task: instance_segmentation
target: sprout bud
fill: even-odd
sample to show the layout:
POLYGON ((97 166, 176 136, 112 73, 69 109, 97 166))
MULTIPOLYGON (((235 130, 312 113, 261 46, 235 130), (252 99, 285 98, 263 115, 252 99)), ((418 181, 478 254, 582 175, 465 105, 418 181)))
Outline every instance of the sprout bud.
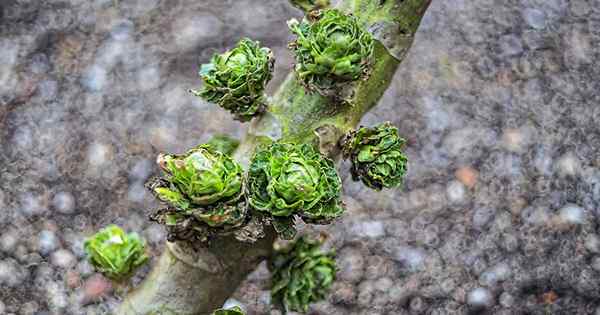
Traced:
POLYGON ((144 250, 145 246, 145 241, 135 233, 126 234, 121 228, 115 225, 109 225, 84 241, 84 249, 91 264, 97 271, 102 273, 106 277, 116 281, 121 281, 132 275, 136 268, 140 266, 148 260, 144 250))
POLYGON ((271 290, 273 299, 287 311, 306 312, 309 304, 324 299, 336 276, 335 252, 323 252, 321 248, 321 241, 315 240, 310 240, 304 236, 287 246, 277 249, 274 255, 271 259, 269 266, 273 274, 272 281, 273 285, 271 290))
POLYGON ((335 9, 311 12, 307 18, 300 22, 293 20, 288 23, 290 30, 298 37, 290 45, 296 56, 296 74, 302 84, 310 91, 316 91, 325 96, 333 97, 338 96, 348 82, 366 78, 369 74, 374 44, 371 34, 363 29, 356 18, 351 15, 346 15, 335 9))
POLYGON ((233 49, 222 54, 213 56, 210 63, 202 65, 199 74, 204 84, 199 91, 191 90, 193 94, 201 97, 207 101, 215 103, 232 113, 237 120, 247 121, 264 110, 264 90, 272 75, 274 60, 271 50, 264 47, 260 47, 259 42, 244 38, 233 49))
POLYGON ((346 135, 342 141, 343 153, 345 158, 351 160, 352 164, 351 173, 354 180, 360 180, 367 186, 373 189, 380 190, 383 188, 391 188, 400 185, 407 170, 407 157, 403 154, 402 149, 406 141, 399 137, 397 128, 388 122, 372 128, 362 127, 346 135))
POLYGON ((341 181, 331 160, 323 156, 308 144, 274 143, 266 147, 259 149, 253 157, 249 167, 248 177, 249 203, 253 208, 271 216, 273 225, 283 238, 289 239, 294 236, 293 216, 297 215, 310 223, 325 224, 340 216, 344 210, 340 199, 341 181))

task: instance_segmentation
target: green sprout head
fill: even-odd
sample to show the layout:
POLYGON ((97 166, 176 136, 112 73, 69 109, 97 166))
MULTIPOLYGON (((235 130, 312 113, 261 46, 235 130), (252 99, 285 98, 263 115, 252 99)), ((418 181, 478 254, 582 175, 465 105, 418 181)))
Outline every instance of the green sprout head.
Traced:
MULTIPOLYGON (((249 202, 252 207, 260 211, 268 213, 278 222, 284 221, 291 222, 293 215, 299 215, 306 221, 312 223, 327 223, 341 215, 343 210, 340 198, 341 181, 334 167, 333 162, 319 153, 311 145, 303 144, 274 143, 258 151, 253 157, 249 167, 248 178, 249 202)), ((293 237, 294 232, 282 236, 286 238, 293 237)), ((274 224, 275 228, 281 235, 281 230, 274 224)), ((284 228, 292 229, 289 225, 284 228)))
POLYGON ((402 149, 405 143, 404 139, 399 137, 397 128, 388 122, 372 128, 362 127, 348 134, 342 142, 344 157, 351 159, 352 165, 351 172, 354 180, 360 180, 368 187, 378 190, 395 187, 402 183, 402 180, 407 170, 407 157, 403 154, 402 149))
POLYGON ((214 311, 212 315, 245 315, 245 314, 241 308, 237 306, 234 307, 226 309, 221 309, 214 311))
POLYGON ((266 85, 271 78, 274 64, 274 59, 271 50, 260 46, 258 42, 244 38, 233 49, 222 54, 213 56, 210 63, 202 65, 199 74, 204 84, 201 90, 191 92, 210 102, 216 103, 233 114, 236 119, 242 121, 247 121, 264 110, 264 90, 266 85))
POLYGON ((177 210, 177 215, 170 218, 175 221, 183 216, 192 216, 211 227, 227 225, 238 225, 244 218, 246 208, 237 204, 243 200, 243 172, 241 166, 230 157, 214 149, 209 145, 201 145, 182 155, 159 155, 157 162, 167 175, 165 179, 152 187, 158 198, 168 203, 177 210))
POLYGON ((316 11, 309 15, 313 20, 304 19, 301 23, 293 19, 288 23, 291 30, 298 38, 289 45, 295 52, 297 62, 296 73, 301 82, 310 90, 315 90, 325 96, 332 95, 338 92, 340 85, 350 81, 354 81, 367 76, 369 71, 374 44, 372 36, 360 26, 358 21, 354 16, 346 15, 335 9, 316 11))
POLYGON ((310 240, 303 237, 294 242, 288 247, 276 251, 270 262, 270 268, 273 274, 273 285, 271 291, 274 300, 283 305, 285 310, 290 310, 300 312, 307 312, 309 304, 324 299, 329 289, 335 278, 336 273, 335 252, 323 252, 321 249, 321 242, 316 240, 310 240))
POLYGON ((111 279, 118 281, 123 280, 128 277, 140 266, 149 259, 145 254, 145 242, 135 233, 126 234, 121 228, 115 225, 109 225, 84 241, 84 249, 91 264, 95 269, 111 279))

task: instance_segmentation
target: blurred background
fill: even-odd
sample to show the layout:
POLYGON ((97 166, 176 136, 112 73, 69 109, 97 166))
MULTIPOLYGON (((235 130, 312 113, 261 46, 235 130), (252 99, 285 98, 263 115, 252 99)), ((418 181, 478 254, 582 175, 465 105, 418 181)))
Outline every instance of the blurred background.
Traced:
MULTIPOLYGON (((433 0, 408 56, 378 107, 362 119, 365 126, 390 119, 408 140, 409 172, 402 188, 376 193, 350 180, 346 163, 342 170, 347 211, 343 219, 328 227, 307 228, 308 233, 326 230, 331 236, 327 245, 337 250, 339 273, 328 300, 312 306, 310 314, 394 315, 399 314, 600 314, 600 237, 597 233, 600 210, 600 66, 600 0, 433 0)), ((69 1, 1 0, 0 13, 0 314, 105 314, 120 301, 108 281, 94 272, 84 258, 82 239, 111 222, 141 234, 148 240, 153 260, 159 255, 166 235, 161 227, 150 223, 145 216, 158 204, 143 187, 144 180, 158 172, 153 161, 159 151, 181 152, 208 139, 215 131, 242 137, 247 126, 233 121, 228 113, 187 93, 188 88, 199 88, 198 66, 247 35, 276 51, 276 73, 268 90, 274 90, 294 64, 286 45, 291 38, 284 21, 302 14, 282 0, 112 0, 69 1)), ((253 314, 270 314, 269 274, 263 263, 233 296, 253 314)), ((140 282, 149 265, 133 281, 140 282)))

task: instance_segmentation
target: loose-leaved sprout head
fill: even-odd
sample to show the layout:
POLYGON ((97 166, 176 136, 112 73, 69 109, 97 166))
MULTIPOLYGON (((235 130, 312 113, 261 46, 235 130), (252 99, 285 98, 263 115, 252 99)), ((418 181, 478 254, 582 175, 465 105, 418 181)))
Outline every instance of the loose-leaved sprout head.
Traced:
POLYGON ((362 28, 355 16, 345 14, 335 9, 327 9, 313 12, 300 22, 294 19, 288 22, 289 28, 298 37, 290 45, 296 56, 296 66, 295 70, 298 78, 309 90, 314 90, 325 96, 331 96, 339 93, 340 89, 348 82, 366 78, 369 72, 373 52, 374 42, 371 34, 362 28))
POLYGON ((257 150, 250 163, 248 175, 249 204, 255 209, 272 217, 275 228, 282 238, 288 239, 293 237, 295 233, 293 226, 293 216, 297 215, 303 218, 307 223, 328 223, 341 215, 344 210, 340 199, 341 187, 341 181, 335 169, 333 162, 315 150, 312 146, 307 144, 274 143, 257 150))
POLYGON ((136 269, 147 261, 148 257, 145 253, 145 241, 135 233, 126 234, 121 228, 115 225, 109 225, 85 240, 84 247, 88 260, 94 268, 108 278, 117 281, 121 281, 131 276, 136 269))
MULTIPOLYGON (((243 171, 241 166, 230 157, 216 150, 210 145, 205 144, 190 150, 185 154, 180 155, 170 154, 160 154, 156 161, 166 175, 149 183, 149 187, 158 198, 169 205, 168 210, 161 213, 157 221, 171 227, 171 233, 198 232, 201 239, 213 232, 232 229, 244 222, 246 213, 243 184, 243 171)), ((187 238, 180 236, 174 238, 187 238)))
POLYGON ((261 47, 259 42, 244 38, 233 49, 222 54, 217 54, 212 57, 210 63, 202 65, 199 74, 203 82, 203 87, 199 91, 191 90, 194 94, 206 100, 217 104, 232 113, 235 119, 242 121, 247 121, 264 110, 265 105, 264 92, 265 86, 271 78, 274 64, 273 54, 269 48, 261 47))
POLYGON ((383 188, 392 188, 400 185, 407 170, 407 158, 402 151, 406 141, 398 135, 398 129, 387 122, 371 128, 362 127, 357 130, 348 133, 342 141, 343 153, 345 158, 350 159, 352 163, 351 173, 354 180, 360 180, 367 186, 374 189, 379 190, 383 188))
POLYGON ((269 266, 273 275, 272 287, 271 292, 274 300, 283 306, 286 311, 306 312, 310 304, 324 299, 336 276, 335 252, 326 252, 321 249, 321 241, 302 237, 288 245, 277 250, 270 261, 269 266))

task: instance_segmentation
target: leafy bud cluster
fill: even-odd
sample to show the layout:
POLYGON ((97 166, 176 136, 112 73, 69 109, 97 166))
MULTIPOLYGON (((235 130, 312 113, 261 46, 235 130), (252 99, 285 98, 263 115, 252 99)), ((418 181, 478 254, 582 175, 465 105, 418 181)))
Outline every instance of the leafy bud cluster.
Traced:
POLYGON ((307 312, 309 304, 324 299, 336 276, 335 252, 324 252, 321 248, 322 241, 318 240, 311 240, 305 237, 303 237, 282 248, 278 249, 271 259, 269 267, 273 275, 271 294, 274 300, 283 306, 284 310, 288 311, 307 312))
POLYGON ((321 224, 328 223, 341 215, 344 210, 341 201, 341 181, 331 160, 325 157, 308 144, 274 143, 257 151, 250 164, 248 174, 248 199, 252 208, 264 213, 272 218, 274 227, 284 239, 291 239, 295 234, 293 219, 296 214, 307 222, 321 224))
POLYGON ((214 149, 211 145, 205 144, 192 149, 185 154, 180 155, 160 154, 156 162, 167 176, 152 180, 148 186, 157 197, 169 205, 168 209, 162 209, 153 216, 155 220, 166 225, 169 232, 170 239, 187 239, 193 236, 205 241, 212 234, 231 230, 245 222, 247 209, 244 196, 242 167, 230 157, 214 149))
POLYGON ((125 280, 127 277, 131 276, 136 269, 147 261, 148 257, 145 253, 145 241, 135 233, 126 234, 121 228, 115 225, 109 225, 84 241, 84 250, 91 265, 99 272, 108 278, 117 281, 125 280))
POLYGON ((291 32, 297 36, 296 40, 289 45, 295 54, 297 63, 295 69, 298 79, 308 90, 316 91, 325 96, 338 97, 346 83, 368 77, 374 46, 374 41, 370 33, 363 29, 356 18, 351 15, 347 15, 335 9, 327 9, 309 13, 307 17, 300 22, 294 19, 288 22, 291 32))
POLYGON ((210 63, 202 65, 199 74, 203 82, 203 87, 199 91, 191 90, 194 94, 201 97, 207 101, 215 103, 232 113, 237 120, 247 121, 264 110, 264 89, 271 78, 274 65, 274 58, 270 48, 260 47, 259 42, 244 38, 238 43, 236 47, 222 54, 217 54, 213 56, 210 63))
POLYGON ((406 141, 398 135, 398 129, 387 122, 371 128, 362 127, 346 135, 342 141, 343 153, 344 157, 352 161, 351 173, 354 180, 360 180, 368 187, 378 190, 395 187, 402 183, 402 180, 407 170, 407 158, 402 151, 406 141))

